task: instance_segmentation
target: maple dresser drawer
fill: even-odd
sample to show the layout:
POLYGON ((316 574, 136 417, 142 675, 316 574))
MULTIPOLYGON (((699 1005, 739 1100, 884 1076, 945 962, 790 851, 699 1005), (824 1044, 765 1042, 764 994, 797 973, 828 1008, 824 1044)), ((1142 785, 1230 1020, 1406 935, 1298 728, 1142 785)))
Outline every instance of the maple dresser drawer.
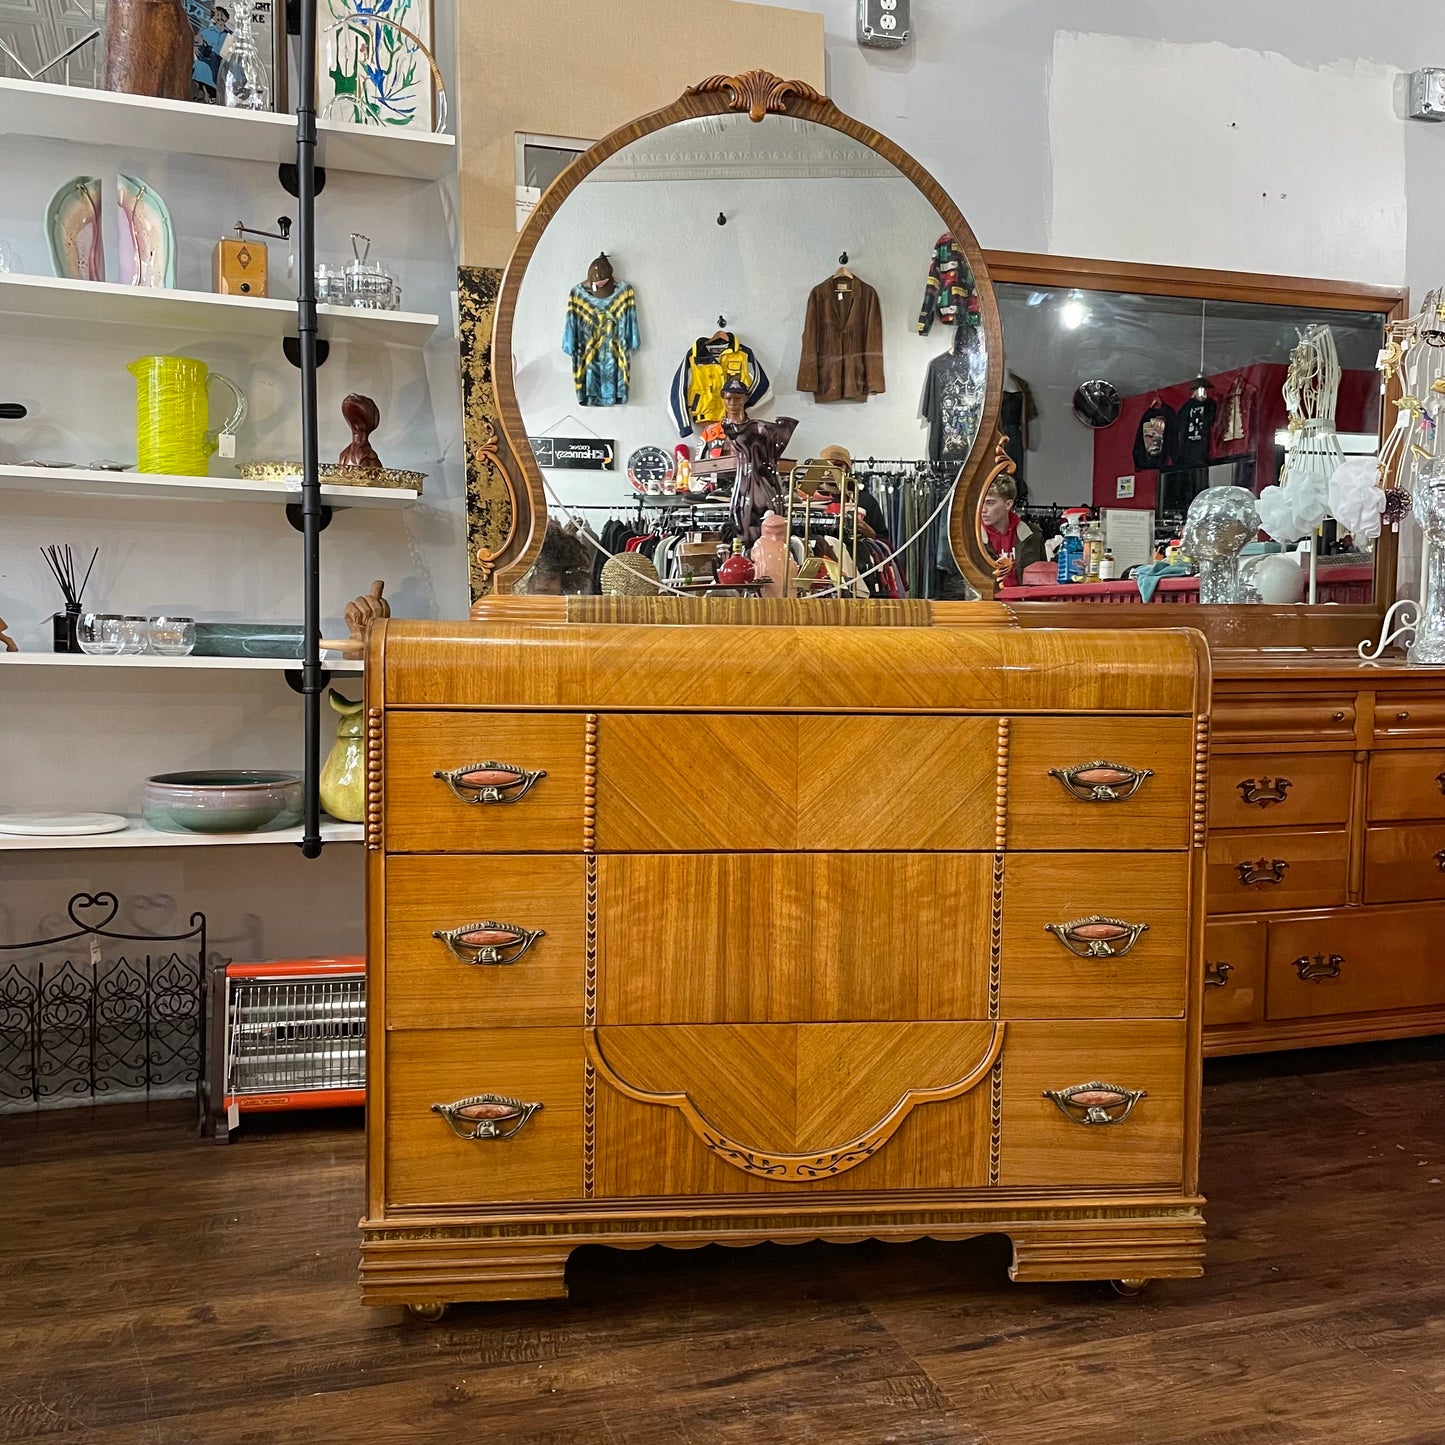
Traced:
POLYGON ((408 1028, 582 1025, 586 955, 586 870, 582 856, 457 855, 442 857, 399 857, 389 861, 386 892, 386 964, 385 1015, 388 1026, 408 1028))
POLYGON ((1445 823, 1370 827, 1366 834, 1366 869, 1364 894, 1366 903, 1420 902, 1445 899, 1445 823))
POLYGON ((999 724, 990 717, 834 715, 606 715, 599 719, 597 829, 598 851, 643 853, 764 850, 843 851, 960 851, 993 848, 999 724))
POLYGON ((1190 719, 1085 716, 1021 717, 1011 721, 1009 750, 1007 848, 1034 851, 1130 851, 1187 849, 1193 788, 1194 730, 1190 719))
POLYGON ((1005 859, 1001 975, 1001 1016, 1006 1019, 1067 1018, 1183 1017, 1186 1003, 1190 949, 1188 927, 1189 854, 1020 854, 1005 859))
POLYGON ((1353 693, 1317 694, 1216 695, 1212 708, 1211 733, 1213 743, 1295 742, 1299 740, 1353 742, 1355 738, 1356 698, 1353 693))
POLYGON ((1413 692, 1393 694, 1382 693, 1377 696, 1374 714, 1374 732, 1377 741, 1445 736, 1445 694, 1423 695, 1413 692))
POLYGON ((1445 1006, 1445 959, 1439 941, 1445 928, 1445 905, 1354 909, 1330 917, 1269 923, 1267 1018, 1274 1020, 1445 1006))
POLYGON ((390 711, 385 715, 384 844, 389 852, 580 852, 584 845, 584 789, 587 722, 582 714, 390 711))
POLYGON ((1227 834, 1211 832, 1208 843, 1207 906, 1210 915, 1344 906, 1346 901, 1349 836, 1345 830, 1227 834))
POLYGON ((1209 823, 1215 829, 1346 825, 1350 816, 1354 768, 1353 753, 1287 753, 1215 754, 1210 763, 1209 823))
POLYGON ((1372 753, 1369 766, 1369 822, 1380 823, 1414 820, 1445 820, 1445 751, 1434 749, 1392 749, 1372 753))
POLYGON ((385 1178, 387 1203, 396 1206, 443 1206, 581 1198, 583 1191, 584 1047, 581 1029, 534 1029, 389 1031, 386 1040, 385 1178))
POLYGON ((1205 929, 1203 1016, 1205 1025, 1230 1025, 1256 1021, 1262 1018, 1265 988, 1267 924, 1261 922, 1211 923, 1205 929))
POLYGON ((603 854, 598 860, 599 1020, 605 1024, 774 1023, 844 1020, 956 1020, 988 1017, 992 859, 988 854, 603 854))
POLYGON ((1008 1024, 1003 1053, 1001 1162, 998 1182, 1003 1186, 1177 1185, 1183 1176, 1187 1025, 1183 1022, 1094 1022, 1078 1024, 1019 1022, 1008 1024))

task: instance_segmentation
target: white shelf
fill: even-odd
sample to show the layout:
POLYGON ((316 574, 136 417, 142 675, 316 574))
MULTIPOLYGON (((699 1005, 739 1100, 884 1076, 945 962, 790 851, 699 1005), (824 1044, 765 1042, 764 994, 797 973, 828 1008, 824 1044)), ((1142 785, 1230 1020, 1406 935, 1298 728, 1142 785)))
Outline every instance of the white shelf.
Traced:
MULTIPOLYGON (((37 334, 49 335, 57 325, 78 328, 83 332, 95 324, 277 337, 295 334, 297 317, 296 303, 272 298, 253 298, 180 290, 154 289, 5 272, 0 275, 0 314, 44 322, 37 334)), ((439 317, 430 314, 318 306, 319 335, 325 340, 421 348, 438 328, 439 317)))
MULTIPOLYGON (((277 506, 301 502, 300 488, 276 482, 214 477, 192 477, 0 464, 0 490, 18 490, 106 499, 116 498, 178 501, 257 502, 277 506)), ((322 502, 336 508, 398 509, 412 506, 421 494, 411 489, 375 488, 322 484, 322 502)))
MULTIPOLYGON (((0 78, 0 135, 63 140, 73 143, 271 163, 295 162, 297 129, 292 115, 250 112, 47 83, 0 78)), ((318 123, 318 164, 340 171, 434 181, 448 173, 455 163, 455 137, 322 121, 318 123)))
MULTIPOLYGON (((264 833, 220 834, 171 833, 158 831, 140 819, 133 819, 125 830, 107 834, 57 837, 28 837, 0 834, 0 851, 35 851, 167 847, 208 847, 254 845, 300 844, 303 831, 300 827, 264 833)), ((329 843, 361 842, 365 834, 362 825, 322 819, 320 836, 329 843)))
MULTIPOLYGON (((36 652, 0 652, 0 668, 47 667, 132 670, 158 670, 282 672, 299 670, 302 665, 300 659, 202 656, 168 657, 144 655, 102 656, 36 652)), ((328 659, 323 655, 322 666, 331 673, 361 673, 364 667, 362 660, 328 659)))

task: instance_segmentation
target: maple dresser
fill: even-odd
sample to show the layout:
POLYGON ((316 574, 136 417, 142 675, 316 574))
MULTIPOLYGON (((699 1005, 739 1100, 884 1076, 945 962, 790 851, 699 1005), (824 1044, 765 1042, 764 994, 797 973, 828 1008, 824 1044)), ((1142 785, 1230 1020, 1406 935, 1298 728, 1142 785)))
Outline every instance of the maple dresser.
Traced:
POLYGON ((474 623, 380 623, 370 635, 367 664, 369 1001, 368 1185, 361 1272, 363 1299, 435 1317, 449 1301, 560 1297, 574 1247, 1009 1235, 1017 1280, 1135 1280, 1200 1273, 1205 1229, 1197 1190, 1208 660, 1199 634, 1017 630, 997 607, 930 604, 712 603, 571 599, 499 599, 474 623), (663 625, 705 616, 783 625, 663 625), (799 625, 844 616, 856 625, 799 625))
POLYGON ((1224 1054, 1445 1032, 1445 673, 1396 662, 1363 663, 1351 654, 1289 651, 1273 654, 1218 654, 1215 664, 1205 991, 1206 1052, 1224 1054))

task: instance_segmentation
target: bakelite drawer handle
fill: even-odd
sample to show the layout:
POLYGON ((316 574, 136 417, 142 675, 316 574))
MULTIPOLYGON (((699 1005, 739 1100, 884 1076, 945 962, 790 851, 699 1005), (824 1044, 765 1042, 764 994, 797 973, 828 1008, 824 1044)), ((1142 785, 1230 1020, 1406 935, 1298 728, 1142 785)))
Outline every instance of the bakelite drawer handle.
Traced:
POLYGON ((1302 981, 1319 982, 1339 977, 1344 960, 1342 956, 1332 954, 1327 957, 1323 955, 1303 956, 1295 960, 1293 965, 1302 981))
POLYGON ((1206 961, 1204 968, 1204 987, 1226 987, 1228 974, 1233 971, 1233 965, 1227 962, 1212 962, 1206 961))
POLYGON ((462 802, 472 805, 505 804, 519 802, 547 773, 543 770, 531 771, 495 761, 486 761, 451 770, 438 770, 433 773, 434 778, 443 781, 462 802))
POLYGON ((446 945, 461 963, 471 966, 503 966, 516 964, 544 934, 545 930, 530 930, 497 921, 487 921, 454 929, 434 931, 432 936, 446 945))
POLYGON ((466 1141, 512 1139, 543 1106, 540 1102, 531 1103, 492 1094, 465 1097, 450 1104, 432 1104, 431 1111, 442 1116, 455 1134, 466 1141))
POLYGON ((1079 801, 1097 803, 1121 802, 1130 799, 1153 773, 1151 769, 1140 769, 1105 761, 1097 761, 1062 769, 1049 769, 1049 775, 1057 779, 1069 794, 1079 801))
POLYGON ((1127 1119, 1140 1099, 1147 1097, 1146 1091, 1127 1089, 1095 1081, 1055 1091, 1044 1091, 1043 1096, 1052 1100, 1069 1121, 1082 1125, 1099 1126, 1118 1125, 1127 1119))
POLYGON ((1055 936, 1071 953, 1083 958, 1113 958, 1125 956, 1133 948, 1139 937, 1150 926, 1146 924, 1132 924, 1121 920, 1094 915, 1067 923, 1045 925, 1045 930, 1055 936))
POLYGON ((1277 859, 1270 860, 1262 858, 1253 862, 1243 862, 1236 865, 1236 870, 1241 884, 1245 886, 1273 886, 1282 883, 1289 864, 1285 860, 1277 859))
POLYGON ((1236 786, 1245 805, 1257 805, 1262 809, 1286 802, 1286 793, 1293 785, 1291 780, 1284 778, 1272 778, 1264 776, 1257 779, 1248 779, 1240 781, 1236 786))

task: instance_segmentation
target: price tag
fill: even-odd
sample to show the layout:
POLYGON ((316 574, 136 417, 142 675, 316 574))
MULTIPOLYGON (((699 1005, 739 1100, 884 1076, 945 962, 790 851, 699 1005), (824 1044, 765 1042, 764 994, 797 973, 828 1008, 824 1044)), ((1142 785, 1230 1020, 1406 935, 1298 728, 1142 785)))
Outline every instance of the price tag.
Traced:
POLYGON ((224 431, 219 434, 218 443, 218 455, 223 458, 234 458, 236 454, 236 439, 234 434, 224 431))
POLYGON ((235 1130, 239 1125, 239 1107, 234 1101, 228 1106, 227 1113, 227 1121, 228 1129, 235 1130))

